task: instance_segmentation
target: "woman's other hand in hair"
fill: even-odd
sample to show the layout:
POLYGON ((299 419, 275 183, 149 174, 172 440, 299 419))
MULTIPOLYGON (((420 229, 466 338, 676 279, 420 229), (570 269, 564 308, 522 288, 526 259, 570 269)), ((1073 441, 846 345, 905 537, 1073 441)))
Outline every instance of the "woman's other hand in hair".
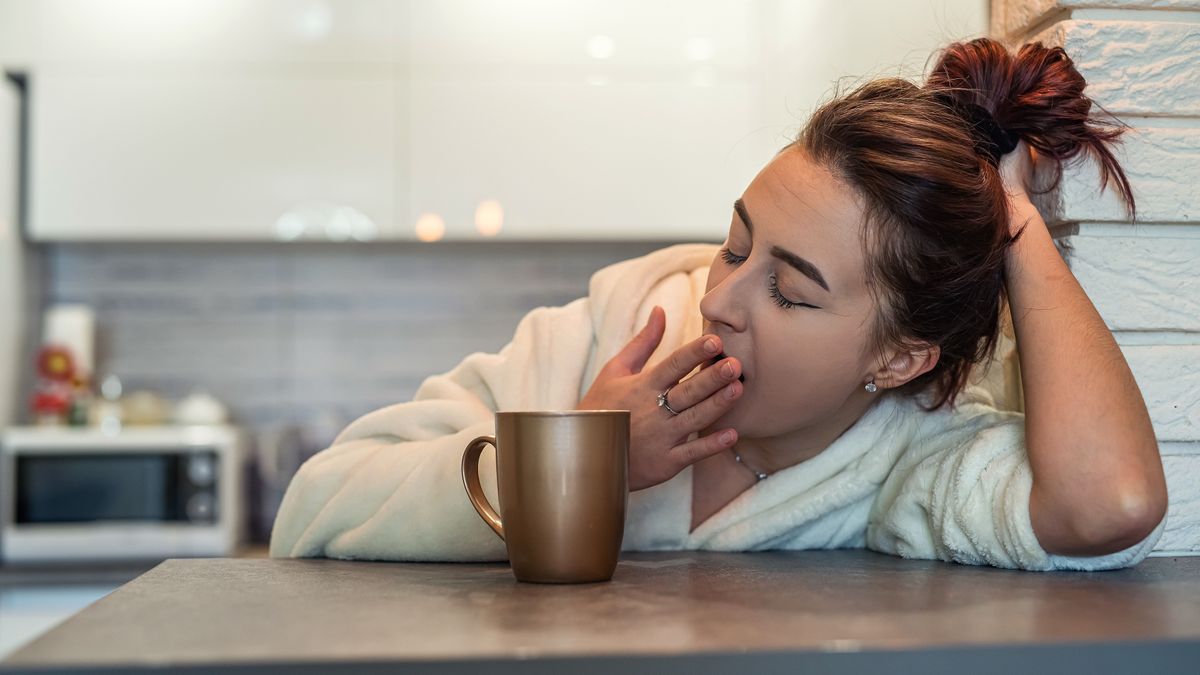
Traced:
POLYGON ((1025 141, 1020 141, 1015 149, 1002 157, 999 168, 1005 190, 1009 197, 1010 223, 1010 231, 1015 235, 1022 227, 1035 223, 1044 222, 1032 202, 1031 195, 1034 191, 1037 157, 1036 151, 1029 147, 1025 141))

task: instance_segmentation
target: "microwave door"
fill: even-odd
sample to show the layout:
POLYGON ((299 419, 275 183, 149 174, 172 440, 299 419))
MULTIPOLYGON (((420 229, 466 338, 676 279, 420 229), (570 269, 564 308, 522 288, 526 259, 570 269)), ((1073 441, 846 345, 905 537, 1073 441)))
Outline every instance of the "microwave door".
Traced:
POLYGON ((216 518, 216 500, 211 485, 198 485, 195 476, 212 476, 214 469, 196 470, 199 464, 216 465, 215 453, 156 453, 132 452, 127 454, 47 453, 19 455, 15 458, 16 485, 15 524, 21 526, 99 523, 181 523, 213 523, 216 518))

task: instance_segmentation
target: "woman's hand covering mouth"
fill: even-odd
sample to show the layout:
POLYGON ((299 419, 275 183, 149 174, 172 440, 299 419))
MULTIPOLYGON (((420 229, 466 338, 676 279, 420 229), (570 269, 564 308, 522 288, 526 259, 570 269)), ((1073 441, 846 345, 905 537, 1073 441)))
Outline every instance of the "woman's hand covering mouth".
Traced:
MULTIPOLYGON (((706 368, 712 366, 723 359, 728 358, 727 354, 721 352, 716 356, 712 359, 706 363, 706 368)), ((744 372, 738 375, 738 380, 743 383, 745 382, 745 377, 744 372)))

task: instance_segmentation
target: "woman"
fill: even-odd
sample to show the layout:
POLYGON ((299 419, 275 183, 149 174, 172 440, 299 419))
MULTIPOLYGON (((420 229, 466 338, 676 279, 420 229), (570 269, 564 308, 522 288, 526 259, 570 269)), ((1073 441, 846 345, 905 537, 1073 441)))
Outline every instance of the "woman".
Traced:
MULTIPOLYGON (((1033 166, 1029 146, 1053 168, 1083 152, 1094 158, 1134 211, 1129 185, 1109 148, 1122 131, 1090 118, 1083 80, 1062 50, 1027 44, 1014 56, 993 40, 982 39, 947 47, 923 87, 898 79, 876 80, 819 107, 796 140, 778 153, 738 199, 724 245, 681 244, 608 267, 592 276, 588 296, 561 307, 535 309, 521 321, 512 342, 496 354, 472 354, 447 374, 427 378, 412 401, 375 411, 357 420, 301 468, 286 493, 272 534, 271 555, 412 560, 505 560, 504 545, 476 515, 462 491, 458 461, 468 440, 491 431, 495 409, 627 409, 631 411, 630 500, 623 550, 688 549, 741 550, 865 547, 896 555, 1025 569, 1107 569, 1137 564, 1162 534, 1167 501, 1162 465, 1145 404, 1113 337, 1059 256, 1026 188, 1033 166), (1026 415, 998 410, 984 390, 968 385, 973 366, 993 354, 1005 299, 1010 303, 1021 363, 1026 415)), ((486 452, 480 467, 486 493, 496 503, 494 458, 486 452)))

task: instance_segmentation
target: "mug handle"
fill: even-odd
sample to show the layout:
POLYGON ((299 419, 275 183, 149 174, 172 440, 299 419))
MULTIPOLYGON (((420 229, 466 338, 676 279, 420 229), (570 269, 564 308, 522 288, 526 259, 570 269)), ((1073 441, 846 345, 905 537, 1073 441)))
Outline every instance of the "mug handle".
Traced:
POLYGON ((481 484, 478 466, 481 453, 486 444, 490 444, 496 448, 496 440, 494 436, 483 435, 476 438, 468 444, 463 455, 461 465, 461 472, 467 494, 473 506, 480 516, 503 541, 504 539, 504 528, 500 517, 488 501, 481 484))

